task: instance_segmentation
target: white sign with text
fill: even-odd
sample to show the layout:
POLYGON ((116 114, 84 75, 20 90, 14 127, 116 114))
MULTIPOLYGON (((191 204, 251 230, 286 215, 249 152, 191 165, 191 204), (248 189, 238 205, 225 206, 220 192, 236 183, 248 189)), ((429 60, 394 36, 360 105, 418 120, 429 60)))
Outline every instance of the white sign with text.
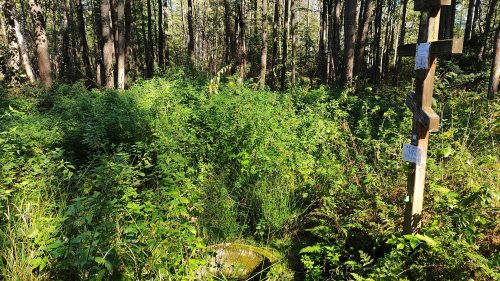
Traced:
POLYGON ((409 144, 404 144, 403 147, 403 160, 409 162, 414 163, 417 165, 421 165, 422 163, 422 151, 419 147, 409 144))

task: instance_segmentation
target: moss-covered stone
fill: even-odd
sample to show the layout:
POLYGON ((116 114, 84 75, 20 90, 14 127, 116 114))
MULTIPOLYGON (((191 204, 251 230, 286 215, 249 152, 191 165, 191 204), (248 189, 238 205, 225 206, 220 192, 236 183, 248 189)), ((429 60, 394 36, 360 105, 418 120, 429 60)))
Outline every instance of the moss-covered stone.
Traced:
POLYGON ((214 257, 211 259, 209 267, 204 273, 214 276, 222 276, 230 280, 248 280, 253 277, 257 277, 264 273, 268 268, 279 259, 279 254, 275 251, 268 249, 237 243, 225 243, 212 246, 209 249, 214 252, 214 257))

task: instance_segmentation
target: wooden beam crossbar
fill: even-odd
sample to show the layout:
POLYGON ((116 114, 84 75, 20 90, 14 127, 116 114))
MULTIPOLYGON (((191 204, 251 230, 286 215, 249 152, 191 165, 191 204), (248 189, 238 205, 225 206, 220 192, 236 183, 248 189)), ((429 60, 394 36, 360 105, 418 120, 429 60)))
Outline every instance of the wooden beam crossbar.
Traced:
POLYGON ((405 102, 408 107, 414 114, 417 121, 425 127, 431 132, 438 132, 440 123, 440 118, 437 114, 432 108, 428 107, 419 108, 416 103, 414 97, 414 93, 410 91, 405 102))
POLYGON ((431 9, 440 7, 445 6, 450 6, 452 1, 450 0, 415 0, 414 3, 414 10, 417 11, 426 11, 431 9))
MULTIPOLYGON (((459 38, 453 39, 442 40, 430 42, 431 46, 430 47, 430 51, 429 53, 431 57, 437 57, 449 55, 454 54, 458 54, 462 53, 463 49, 463 38, 459 38)), ((415 56, 416 50, 416 44, 407 44, 398 47, 398 54, 401 56, 415 56)))

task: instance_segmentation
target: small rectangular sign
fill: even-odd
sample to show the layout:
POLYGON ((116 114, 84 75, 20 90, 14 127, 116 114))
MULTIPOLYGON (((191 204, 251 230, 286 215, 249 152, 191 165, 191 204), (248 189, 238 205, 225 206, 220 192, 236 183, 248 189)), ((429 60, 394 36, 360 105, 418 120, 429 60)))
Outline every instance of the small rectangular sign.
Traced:
POLYGON ((421 162, 422 156, 422 151, 419 147, 409 144, 404 144, 403 147, 403 160, 409 162, 414 163, 418 165, 420 165, 422 161, 421 162))
POLYGON ((430 54, 430 49, 431 43, 418 43, 416 49, 416 58, 415 69, 419 70, 420 69, 429 69, 429 64, 430 58, 429 60, 430 54))

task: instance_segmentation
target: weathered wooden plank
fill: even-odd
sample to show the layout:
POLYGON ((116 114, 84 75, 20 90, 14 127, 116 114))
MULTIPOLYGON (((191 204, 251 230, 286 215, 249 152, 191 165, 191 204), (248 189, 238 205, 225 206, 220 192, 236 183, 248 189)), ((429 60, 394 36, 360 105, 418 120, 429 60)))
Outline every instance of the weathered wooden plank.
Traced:
MULTIPOLYGON (((453 54, 458 54, 462 53, 463 49, 463 38, 452 39, 442 40, 431 42, 430 53, 430 57, 436 57, 448 55, 453 54)), ((416 52, 416 44, 407 44, 398 47, 398 54, 401 56, 415 56, 416 52)))
POLYGON ((440 123, 440 118, 437 114, 432 108, 428 107, 419 108, 416 103, 414 99, 413 92, 410 92, 407 97, 405 102, 408 107, 414 114, 417 121, 431 132, 438 132, 440 123))
POLYGON ((450 6, 452 1, 450 0, 415 0, 414 3, 414 10, 417 11, 426 11, 435 8, 445 6, 450 6))

